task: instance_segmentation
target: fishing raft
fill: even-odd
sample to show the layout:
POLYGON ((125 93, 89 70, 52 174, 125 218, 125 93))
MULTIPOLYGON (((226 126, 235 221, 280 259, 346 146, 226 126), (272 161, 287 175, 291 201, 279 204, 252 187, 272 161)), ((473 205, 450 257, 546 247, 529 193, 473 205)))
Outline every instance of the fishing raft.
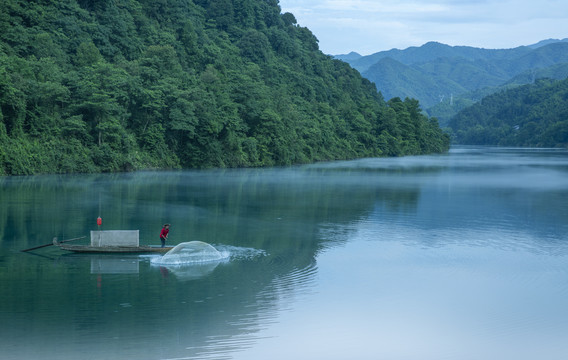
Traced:
POLYGON ((65 244, 64 241, 60 242, 54 237, 53 244, 63 250, 79 253, 164 253, 172 249, 172 246, 163 247, 159 246, 139 245, 139 230, 109 230, 105 231, 91 231, 91 241, 90 245, 65 244))

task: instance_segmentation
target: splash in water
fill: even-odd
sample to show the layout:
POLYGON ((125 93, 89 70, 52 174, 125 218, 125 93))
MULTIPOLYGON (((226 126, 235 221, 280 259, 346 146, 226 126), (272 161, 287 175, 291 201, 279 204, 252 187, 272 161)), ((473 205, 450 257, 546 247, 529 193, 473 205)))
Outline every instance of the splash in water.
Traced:
POLYGON ((160 265, 185 265, 218 262, 226 260, 230 257, 230 253, 223 251, 219 251, 214 247, 207 243, 199 241, 192 241, 178 244, 178 245, 161 257, 152 258, 152 263, 160 265))
POLYGON ((178 278, 182 280, 192 280, 201 278, 209 274, 221 263, 231 261, 250 260, 256 257, 266 255, 266 253, 262 250, 224 245, 219 245, 213 246, 204 242, 198 241, 192 241, 179 244, 163 256, 152 257, 151 260, 152 265, 159 266, 163 276, 173 273, 178 278))

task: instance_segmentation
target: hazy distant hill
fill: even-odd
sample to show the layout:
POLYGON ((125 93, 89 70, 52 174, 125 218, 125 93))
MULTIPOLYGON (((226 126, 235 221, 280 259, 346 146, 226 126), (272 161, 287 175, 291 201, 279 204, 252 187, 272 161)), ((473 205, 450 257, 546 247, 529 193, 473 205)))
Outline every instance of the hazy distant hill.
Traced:
POLYGON ((486 96, 513 88, 522 85, 531 84, 538 80, 545 78, 559 80, 568 78, 568 63, 560 63, 545 68, 531 69, 525 71, 515 76, 499 86, 491 87, 486 87, 471 91, 452 97, 451 101, 446 98, 426 110, 429 115, 438 118, 441 125, 445 127, 450 119, 461 110, 477 102, 486 96))
POLYGON ((477 103, 464 109, 451 119, 448 126, 453 130, 454 141, 461 144, 482 145, 519 146, 544 147, 568 147, 568 79, 561 80, 541 79, 532 84, 520 86, 485 97, 477 103))
POLYGON ((358 56, 353 53, 339 57, 361 72, 363 76, 374 82, 385 98, 400 97, 412 97, 418 99, 430 116, 437 116, 443 126, 452 114, 479 99, 481 95, 475 92, 481 91, 484 96, 505 87, 529 83, 543 76, 558 78, 564 74, 562 64, 568 64, 568 38, 561 40, 547 39, 536 44, 509 49, 486 49, 463 46, 451 46, 431 41, 419 47, 412 47, 402 50, 394 49, 365 56, 358 56), (521 78, 514 78, 522 74, 521 78))
POLYGON ((532 45, 528 45, 528 47, 535 49, 542 46, 557 42, 568 42, 568 38, 566 38, 561 40, 555 39, 549 39, 543 40, 537 43, 532 45))
POLYGON ((426 63, 442 58, 462 58, 472 60, 482 59, 489 60, 499 60, 522 56, 531 52, 531 49, 527 47, 520 47, 512 49, 485 49, 466 46, 451 46, 436 42, 429 42, 419 47, 410 47, 404 50, 394 49, 379 52, 348 61, 353 67, 361 72, 365 72, 370 67, 381 59, 389 57, 407 65, 426 63))
POLYGON ((457 93, 467 91, 467 89, 449 78, 441 78, 434 75, 419 68, 404 64, 389 57, 381 59, 364 73, 363 76, 375 83, 377 87, 385 98, 388 99, 395 97, 421 99, 420 102, 426 104, 431 104, 439 102, 439 94, 446 93, 449 88, 451 92, 457 93))
POLYGON ((362 55, 361 55, 356 52, 350 52, 349 54, 335 55, 334 57, 339 60, 346 61, 344 62, 354 61, 362 57, 362 55))
POLYGON ((568 78, 568 63, 560 63, 544 68, 527 70, 517 75, 504 84, 502 85, 505 87, 512 85, 522 85, 527 84, 534 83, 536 79, 548 78, 553 79, 560 80, 568 78))

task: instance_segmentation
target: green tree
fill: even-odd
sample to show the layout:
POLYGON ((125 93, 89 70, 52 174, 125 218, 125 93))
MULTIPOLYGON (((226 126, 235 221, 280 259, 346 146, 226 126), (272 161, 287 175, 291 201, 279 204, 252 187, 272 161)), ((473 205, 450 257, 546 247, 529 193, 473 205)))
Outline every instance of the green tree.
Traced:
POLYGON ((102 60, 102 57, 99 51, 93 42, 82 42, 77 49, 75 60, 75 64, 80 67, 87 66, 91 66, 102 60))

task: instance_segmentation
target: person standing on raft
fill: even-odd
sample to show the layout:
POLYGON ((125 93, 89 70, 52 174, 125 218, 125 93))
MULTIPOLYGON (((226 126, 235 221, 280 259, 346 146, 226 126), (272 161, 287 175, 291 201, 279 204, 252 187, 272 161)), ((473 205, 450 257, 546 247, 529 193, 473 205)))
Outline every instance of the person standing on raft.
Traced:
POLYGON ((161 245, 162 248, 165 247, 165 243, 168 237, 169 230, 170 224, 165 224, 161 231, 160 235, 161 245))

